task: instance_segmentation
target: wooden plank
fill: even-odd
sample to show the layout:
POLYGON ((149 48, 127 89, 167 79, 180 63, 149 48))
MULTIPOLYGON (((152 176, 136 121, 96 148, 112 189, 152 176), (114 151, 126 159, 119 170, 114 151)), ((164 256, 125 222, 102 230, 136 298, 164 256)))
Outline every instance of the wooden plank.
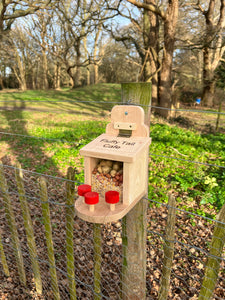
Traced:
POLYGON ((170 278, 174 253, 174 246, 175 232, 176 210, 176 203, 175 198, 173 195, 169 194, 168 205, 168 215, 165 233, 164 251, 163 266, 160 285, 159 295, 158 300, 163 300, 167 299, 169 293, 170 283, 170 278))
POLYGON ((224 204, 220 211, 219 216, 218 214, 217 221, 219 222, 216 222, 211 243, 207 261, 206 266, 204 277, 199 295, 199 300, 211 299, 215 288, 219 273, 222 255, 223 255, 223 250, 225 243, 225 204, 224 204))
POLYGON ((24 184, 23 179, 23 174, 21 168, 21 166, 18 162, 16 165, 15 174, 17 185, 19 196, 22 214, 23 216, 24 226, 26 234, 29 253, 30 254, 31 264, 34 275, 34 280, 36 288, 37 293, 42 294, 42 283, 40 269, 38 262, 38 259, 36 246, 34 233, 33 226, 27 201, 25 194, 24 184))
POLYGON ((101 224, 93 224, 93 233, 94 253, 94 300, 101 300, 102 296, 101 298, 101 250, 102 252, 101 243, 101 224))
POLYGON ((148 164, 148 148, 145 149, 145 150, 140 153, 136 160, 132 163, 124 163, 124 169, 123 173, 124 178, 123 187, 123 202, 125 205, 129 205, 135 200, 133 199, 138 199, 140 200, 142 196, 146 195, 147 191, 147 186, 148 164))
POLYGON ((67 171, 67 179, 70 180, 66 182, 66 193, 67 191, 66 198, 66 246, 67 268, 67 273, 69 284, 69 288, 70 298, 71 300, 75 300, 77 299, 76 288, 75 276, 74 265, 74 233, 73 235, 74 229, 74 218, 75 214, 74 201, 75 185, 73 181, 75 180, 75 170, 71 167, 69 167, 67 171))
POLYGON ((75 205, 76 212, 77 216, 84 220, 88 222, 97 223, 104 223, 113 222, 117 221, 125 216, 137 203, 146 193, 145 194, 145 190, 140 196, 135 199, 134 200, 130 205, 124 205, 120 203, 116 204, 114 212, 110 210, 109 204, 106 203, 104 199, 100 197, 99 199, 99 203, 95 205, 95 209, 93 212, 89 210, 88 204, 84 203, 83 197, 80 197, 76 200, 75 205))
POLYGON ((132 133, 131 136, 134 137, 148 137, 149 135, 149 130, 148 126, 145 125, 144 120, 145 117, 143 108, 139 106, 125 105, 118 105, 114 106, 111 112, 111 123, 108 124, 106 128, 106 133, 111 135, 118 136, 119 132, 119 128, 115 128, 115 123, 122 122, 120 123, 126 124, 128 125, 133 124, 134 128, 134 129, 130 128, 132 133))
POLYGON ((4 173, 3 165, 0 164, 0 186, 2 193, 3 201, 5 208, 5 212, 9 227, 11 235, 12 240, 12 244, 18 270, 20 282, 24 285, 26 286, 26 278, 23 259, 19 238, 16 225, 15 217, 11 201, 8 190, 7 182, 5 178, 4 173))
POLYGON ((57 277, 55 261, 54 252, 53 240, 52 235, 52 230, 50 216, 50 212, 48 198, 47 189, 47 185, 44 177, 41 177, 39 181, 40 189, 40 194, 42 210, 44 226, 45 228, 45 233, 46 241, 48 256, 49 264, 49 268, 50 272, 52 289, 54 297, 55 300, 60 300, 60 296, 57 277))
POLYGON ((1 262, 3 267, 3 271, 6 276, 9 277, 10 275, 7 262, 6 257, 4 251, 2 240, 1 231, 0 232, 0 254, 1 262))
POLYGON ((114 137, 110 135, 106 134, 102 134, 91 142, 85 146, 80 150, 80 154, 85 156, 106 159, 127 162, 132 162, 136 160, 139 155, 144 149, 150 145, 151 139, 148 137, 143 138, 143 137, 134 137, 129 138, 119 137, 114 137))

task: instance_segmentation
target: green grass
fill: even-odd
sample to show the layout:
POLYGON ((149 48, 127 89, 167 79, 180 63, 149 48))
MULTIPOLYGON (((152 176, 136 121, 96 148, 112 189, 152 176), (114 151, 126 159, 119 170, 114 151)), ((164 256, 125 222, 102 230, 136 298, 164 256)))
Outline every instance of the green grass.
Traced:
MULTIPOLYGON (((24 135, 29 137, 12 136, 1 134, 1 148, 0 152, 3 163, 8 164, 14 163, 15 159, 19 160, 23 167, 38 172, 52 175, 65 176, 68 166, 76 167, 78 171, 76 180, 83 182, 83 159, 79 154, 79 149, 105 131, 105 127, 109 119, 109 112, 113 106, 112 102, 120 102, 120 85, 110 84, 103 84, 73 90, 51 91, 28 91, 24 93, 0 93, 0 101, 8 108, 13 105, 12 100, 18 104, 27 100, 21 110, 11 111, 2 110, 0 117, 0 131, 9 132, 24 135), (87 103, 80 103, 80 101, 92 101, 87 103), (30 99, 37 102, 29 103, 30 99), (66 102, 58 102, 58 100, 65 100, 66 102), (32 108, 38 110, 28 111, 32 108), (35 137, 44 139, 28 138, 35 137), (42 112, 37 111, 42 108, 42 112)), ((198 204, 197 213, 203 213, 202 207, 206 204, 219 209, 225 201, 225 168, 220 168, 187 162, 194 161, 225 166, 225 139, 223 134, 202 134, 196 131, 187 129, 154 120, 151 126, 152 143, 150 147, 149 182, 149 198, 162 202, 167 201, 167 195, 170 190, 174 191, 178 202, 190 204, 194 202, 198 204), (175 159, 165 158, 170 156, 175 159)))
POLYGON ((111 109, 112 105, 111 102, 115 103, 120 102, 121 98, 120 91, 120 85, 116 84, 98 84, 100 85, 95 85, 71 90, 67 89, 60 91, 50 90, 44 91, 40 90, 36 91, 30 90, 23 92, 13 91, 15 92, 0 92, 0 107, 6 109, 14 109, 33 110, 37 109, 51 112, 60 111, 58 112, 78 114, 82 113, 85 114, 90 115, 90 110, 92 115, 94 114, 99 115, 99 113, 104 112, 104 110, 111 109))

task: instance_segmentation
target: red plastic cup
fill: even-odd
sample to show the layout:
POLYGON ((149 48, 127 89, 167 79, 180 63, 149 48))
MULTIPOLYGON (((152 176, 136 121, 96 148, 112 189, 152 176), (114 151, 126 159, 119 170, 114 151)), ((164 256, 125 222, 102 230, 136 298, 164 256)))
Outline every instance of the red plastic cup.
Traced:
POLYGON ((87 192, 91 192, 91 186, 86 184, 84 184, 79 186, 78 187, 78 195, 80 196, 84 196, 87 192))
POLYGON ((84 196, 85 198, 85 203, 89 205, 89 209, 90 211, 94 211, 94 205, 98 203, 99 201, 99 194, 96 192, 87 192, 87 194, 86 192, 84 196))
POLYGON ((115 210, 115 204, 119 202, 119 192, 117 191, 107 191, 105 194, 105 201, 110 204, 110 210, 113 211, 115 210))

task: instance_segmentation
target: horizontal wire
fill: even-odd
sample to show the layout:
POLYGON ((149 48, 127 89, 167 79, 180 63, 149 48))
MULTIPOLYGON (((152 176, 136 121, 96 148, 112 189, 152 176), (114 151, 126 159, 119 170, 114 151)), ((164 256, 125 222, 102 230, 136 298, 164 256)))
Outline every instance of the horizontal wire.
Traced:
MULTIPOLYGON (((158 109, 171 111, 178 112, 188 112, 201 113, 210 114, 225 115, 225 113, 221 112, 210 111, 191 109, 185 109, 169 108, 160 106, 140 104, 136 103, 132 103, 132 99, 126 102, 116 101, 111 101, 107 102, 103 101, 90 101, 85 100, 83 101, 70 99, 66 100, 23 100, 20 99, 16 100, 0 100, 0 104, 2 102, 7 103, 11 102, 22 101, 22 103, 27 102, 34 102, 37 104, 40 102, 44 103, 45 102, 51 103, 64 102, 74 102, 75 104, 78 103, 78 104, 81 103, 98 104, 96 103, 103 104, 112 104, 131 105, 145 107, 158 109)), ((24 110, 23 106, 21 109, 24 110)), ((19 108, 18 106, 17 110, 19 108)))
MULTIPOLYGON (((204 249, 198 247, 192 244, 185 243, 175 239, 173 241, 174 245, 176 243, 180 245, 185 247, 186 248, 193 248, 205 254, 209 257, 216 258, 214 259, 219 259, 220 261, 224 261, 225 263, 225 258, 218 256, 210 254, 209 252, 204 249)), ((161 240, 167 241, 167 240, 164 235, 152 230, 147 230, 147 233, 150 233, 158 236, 163 239, 161 240)), ((196 258, 201 261, 199 258, 193 255, 191 256, 194 258, 196 258)), ((3 244, 8 245, 8 244, 3 242, 3 244)))
POLYGON ((150 202, 156 203, 166 207, 168 208, 170 207, 176 209, 178 211, 188 214, 195 216, 200 217, 209 221, 214 221, 212 222, 218 223, 224 225, 225 225, 225 223, 216 219, 213 219, 205 216, 199 215, 195 213, 185 210, 175 207, 172 207, 166 203, 163 203, 146 197, 143 198, 147 200, 150 202))
MULTIPOLYGON (((24 172, 31 173, 36 175, 49 177, 53 179, 63 180, 64 181, 76 183, 80 185, 84 183, 77 181, 73 181, 65 178, 48 175, 32 171, 27 170, 20 168, 19 168, 12 166, 1 164, 0 164, 1 166, 14 169, 21 170, 24 172)), ((207 220, 222 224, 225 224, 225 223, 211 218, 205 216, 199 215, 195 213, 188 211, 175 207, 173 207, 177 210, 184 213, 195 216, 200 217, 207 220)), ((168 208, 171 206, 166 203, 164 203, 148 198, 149 197, 144 197, 147 201, 159 204, 168 208)))
POLYGON ((172 111, 179 112, 191 112, 198 113, 213 114, 225 115, 225 113, 221 112, 207 111, 203 110, 187 109, 179 109, 173 108, 175 109, 163 107, 157 106, 139 105, 142 106, 147 106, 147 107, 159 109, 172 111))
MULTIPOLYGON (((0 164, 0 165, 4 167, 13 169, 18 170, 20 170, 24 172, 34 174, 40 176, 48 177, 52 179, 63 180, 61 181, 72 182, 78 184, 83 184, 83 183, 79 181, 75 181, 60 177, 54 176, 53 176, 46 174, 36 172, 24 169, 15 167, 15 166, 6 165, 4 164, 0 164)), ((212 219, 204 216, 201 216, 192 212, 183 210, 176 207, 175 208, 175 209, 181 212, 187 213, 191 215, 200 217, 210 221, 213 221, 219 223, 224 224, 224 223, 217 220, 212 219)), ((163 206, 170 207, 168 204, 157 201, 146 197, 143 198, 149 201, 149 202, 153 202, 159 204, 163 206)))
MULTIPOLYGON (((81 184, 84 184, 81 182, 69 180, 68 179, 54 176, 43 174, 31 171, 18 168, 17 167, 0 164, 1 165, 4 167, 6 167, 10 168, 25 171, 23 172, 33 173, 36 175, 42 176, 46 176, 48 177, 70 182, 81 184)), ((174 208, 178 211, 191 215, 195 216, 200 217, 209 221, 213 221, 213 222, 225 225, 225 223, 205 216, 199 215, 195 213, 188 211, 176 207, 172 207, 174 208)), ((171 206, 166 203, 164 203, 151 199, 147 197, 144 197, 147 201, 159 204, 168 208, 171 207, 171 206)), ((52 201, 53 204, 58 202, 56 202, 52 201)), ((59 205, 63 205, 64 204, 59 203, 59 205)), ((15 193, 15 194, 19 196, 19 194, 15 193)), ((33 197, 36 199, 38 199, 39 198, 33 197)), ((14 193, 12 192, 11 192, 9 193, 14 193)), ((31 196, 30 198, 32 198, 31 196)))
POLYGON ((74 142, 70 142, 66 140, 62 139, 48 138, 42 137, 38 137, 29 135, 17 134, 6 132, 0 132, 0 134, 8 135, 13 136, 21 137, 26 138, 31 138, 36 139, 47 140, 59 142, 71 144, 75 144, 76 146, 83 145, 85 144, 83 144, 74 142))
POLYGON ((197 164, 208 166, 216 167, 221 168, 225 168, 225 166, 218 165, 214 164, 206 163, 195 161, 188 160, 184 159, 178 158, 171 156, 158 155, 158 154, 151 153, 148 155, 153 156, 162 157, 164 158, 173 159, 186 162, 197 164))
POLYGON ((54 176, 46 174, 40 173, 33 171, 20 168, 16 168, 18 167, 2 164, 0 163, 1 166, 3 167, 10 168, 16 170, 21 170, 25 173, 29 173, 34 174, 40 176, 48 177, 48 178, 60 180, 68 182, 79 183, 77 184, 82 184, 81 182, 77 181, 70 180, 66 178, 54 176))
MULTIPOLYGON (((82 143, 70 142, 66 140, 62 139, 58 139, 41 137, 32 136, 19 134, 10 133, 4 132, 0 132, 0 134, 2 134, 12 136, 16 136, 24 138, 31 138, 49 141, 52 141, 64 143, 71 144, 77 147, 84 145, 86 145, 86 143, 82 143)), ((148 154, 151 156, 155 156, 169 159, 173 159, 186 162, 203 165, 208 166, 216 167, 221 168, 225 168, 225 166, 218 165, 214 164, 206 163, 184 159, 178 158, 172 156, 168 156, 152 153, 148 154)))
POLYGON ((56 205, 61 206, 67 207, 70 208, 75 206, 73 205, 68 205, 65 203, 63 203, 57 202, 49 198, 48 199, 47 201, 42 201, 40 198, 27 195, 28 194, 22 194, 11 191, 8 191, 9 194, 12 194, 19 197, 26 197, 26 199, 30 202, 37 200, 40 203, 44 203, 48 202, 47 203, 56 205))
MULTIPOLYGON (((225 262, 225 258, 210 254, 210 253, 202 248, 200 248, 192 244, 192 245, 179 241, 175 239, 172 242, 175 244, 176 243, 180 245, 185 246, 187 248, 193 248, 205 254, 209 257, 211 257, 217 259, 218 259, 225 262)), ((151 230, 147 230, 147 233, 149 233, 159 236, 163 241, 167 241, 167 240, 164 235, 158 232, 151 230)), ((196 256, 191 255, 194 257, 196 256)))
MULTIPOLYGON (((96 104, 100 103, 101 104, 121 104, 121 101, 95 101, 85 100, 83 101, 71 99, 63 100, 41 100, 43 99, 37 100, 28 100, 17 99, 13 100, 0 100, 0 103, 6 103, 4 104, 12 103, 16 103, 14 102, 19 101, 22 103, 20 104, 27 103, 37 103, 35 104, 42 103, 46 103, 44 102, 51 103, 55 103, 55 104, 63 102, 68 103, 74 102, 75 104, 78 103, 87 103, 92 104, 90 103, 96 104)), ((20 108, 19 106, 15 108, 20 108)), ((21 108, 23 109, 23 105, 21 108)))

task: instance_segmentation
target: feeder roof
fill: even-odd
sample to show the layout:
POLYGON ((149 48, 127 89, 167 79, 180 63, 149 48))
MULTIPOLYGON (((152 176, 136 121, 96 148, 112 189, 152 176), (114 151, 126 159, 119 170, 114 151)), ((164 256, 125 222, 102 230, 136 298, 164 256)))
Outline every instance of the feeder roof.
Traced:
POLYGON ((130 163, 135 161, 139 154, 149 146, 151 142, 151 138, 147 137, 120 137, 114 136, 107 134, 102 134, 94 140, 85 146, 80 150, 80 154, 84 156, 113 160, 125 162, 129 162, 130 163))

